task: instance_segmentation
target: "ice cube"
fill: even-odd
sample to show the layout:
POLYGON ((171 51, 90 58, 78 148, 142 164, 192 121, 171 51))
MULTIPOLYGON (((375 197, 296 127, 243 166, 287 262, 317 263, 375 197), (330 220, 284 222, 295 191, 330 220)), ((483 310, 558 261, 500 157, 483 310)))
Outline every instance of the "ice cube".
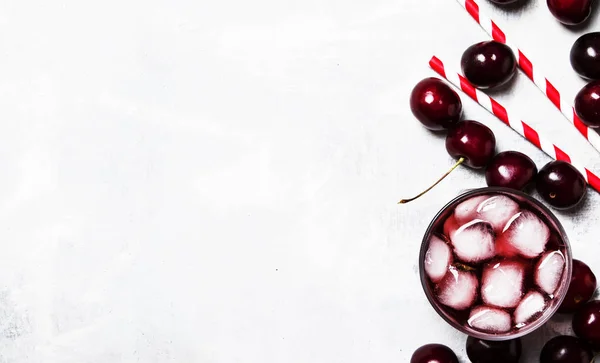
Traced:
POLYGON ((546 301, 543 295, 537 291, 530 291, 522 300, 517 307, 514 313, 514 320, 518 327, 522 326, 533 318, 537 314, 545 310, 546 305, 546 301))
POLYGON ((480 306, 472 309, 467 323, 472 327, 478 330, 490 333, 503 333, 508 332, 511 328, 511 315, 507 312, 501 309, 485 306, 480 306))
POLYGON ((565 259, 563 255, 560 251, 547 252, 542 256, 536 266, 535 273, 535 283, 545 292, 550 295, 554 294, 561 280, 565 264, 565 259))
POLYGON ((520 211, 519 205, 515 201, 508 197, 503 195, 495 195, 481 202, 477 208, 477 218, 487 221, 493 226, 495 232, 499 234, 501 233, 509 220, 520 211))
POLYGON ((464 310, 469 308, 476 300, 479 283, 477 278, 474 273, 458 270, 454 267, 450 267, 448 272, 440 284, 438 284, 435 291, 438 301, 442 304, 457 310, 464 310))
POLYGON ((443 230, 445 236, 449 239, 451 239, 451 237, 456 231, 459 227, 458 223, 456 221, 455 217, 452 215, 448 217, 444 223, 443 230))
POLYGON ((454 216, 458 224, 461 225, 471 221, 476 218, 477 213, 477 209, 480 203, 490 197, 486 195, 479 196, 473 197, 461 203, 455 208, 454 212, 454 216))
POLYGON ((515 308, 519 303, 523 294, 523 285, 525 274, 525 267, 523 263, 517 261, 505 260, 506 261, 494 262, 489 263, 483 268, 481 293, 482 299, 485 304, 503 308, 515 308))
POLYGON ((437 236, 433 235, 430 240, 427 252, 426 253, 424 263, 424 270, 432 282, 436 283, 442 280, 446 274, 449 266, 452 262, 452 254, 449 245, 443 240, 437 236))
POLYGON ((472 263, 478 263, 494 257, 495 253, 495 238, 494 233, 490 224, 481 220, 476 219, 458 228, 451 236, 451 242, 454 248, 454 251, 459 259, 465 262, 472 263))
POLYGON ((499 246, 509 246, 514 250, 524 257, 529 258, 534 258, 540 255, 544 250, 550 236, 550 231, 548 227, 540 218, 530 211, 525 210, 518 213, 511 218, 507 223, 502 234, 498 239, 499 246))

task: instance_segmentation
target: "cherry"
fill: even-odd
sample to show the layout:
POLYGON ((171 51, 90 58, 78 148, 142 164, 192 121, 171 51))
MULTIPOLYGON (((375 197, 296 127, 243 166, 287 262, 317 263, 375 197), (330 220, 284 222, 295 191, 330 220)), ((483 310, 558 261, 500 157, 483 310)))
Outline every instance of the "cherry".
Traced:
POLYGON ((458 159, 454 166, 431 186, 413 198, 400 200, 397 204, 404 204, 417 199, 432 189, 451 173, 454 170, 463 163, 473 168, 481 168, 487 165, 493 155, 495 150, 496 140, 494 134, 487 126, 475 121, 462 121, 449 129, 446 139, 446 148, 448 153, 453 157, 458 159))
POLYGON ((459 363, 458 359, 454 352, 451 349, 444 345, 438 344, 429 344, 423 346, 419 348, 413 353, 410 363, 459 363))
POLYGON ((428 129, 437 131, 447 129, 458 122, 462 114, 462 103, 459 95, 446 84, 439 79, 431 77, 420 81, 414 88, 410 97, 410 107, 415 117, 428 129))
POLYGON ((600 127, 600 81, 593 81, 582 88, 576 96, 575 101, 575 109, 577 114, 586 125, 593 128, 600 127))
POLYGON ((579 171, 569 163, 562 161, 552 161, 547 164, 539 171, 536 184, 536 188, 541 197, 549 204, 555 208, 560 209, 569 209, 579 204, 583 199, 586 193, 586 181, 579 171))
POLYGON ((587 20, 591 13, 592 0, 547 0, 547 4, 550 11, 557 20, 566 25, 575 25, 580 24, 587 20))
POLYGON ((572 271, 572 275, 569 287, 564 299, 558 311, 562 313, 572 313, 576 311, 587 302, 591 299, 596 289, 597 283, 596 277, 587 264, 573 258, 572 271))
POLYGON ((600 80, 600 32, 594 32, 583 35, 575 41, 570 53, 570 60, 573 68, 581 77, 592 80, 600 80))
POLYGON ((573 315, 572 326, 576 335, 591 344, 593 348, 597 350, 600 349, 600 301, 590 301, 583 306, 573 315))
POLYGON ((571 336, 557 336, 548 341, 543 348, 540 355, 540 363, 588 363, 592 362, 593 354, 588 344, 582 340, 571 336))
POLYGON ((522 349, 521 340, 517 339, 504 341, 487 341, 468 336, 466 343, 466 352, 469 359, 472 363, 518 363, 520 358, 522 349))
POLYGON ((536 166, 533 160, 524 154, 516 151, 507 151, 499 153, 495 156, 487 167, 485 173, 486 181, 488 186, 503 187, 521 190, 534 181, 538 171, 536 166))
POLYGON ((494 155, 496 143, 496 139, 491 129, 484 125, 476 121, 467 120, 459 123, 449 130, 446 139, 446 148, 448 153, 455 158, 465 158, 464 163, 473 168, 482 168, 486 166, 494 155))
POLYGON ((461 61, 462 72, 469 82, 478 88, 485 89, 497 87, 506 83, 515 75, 517 67, 517 60, 512 50, 504 44, 494 41, 484 41, 471 46, 463 53, 461 61))

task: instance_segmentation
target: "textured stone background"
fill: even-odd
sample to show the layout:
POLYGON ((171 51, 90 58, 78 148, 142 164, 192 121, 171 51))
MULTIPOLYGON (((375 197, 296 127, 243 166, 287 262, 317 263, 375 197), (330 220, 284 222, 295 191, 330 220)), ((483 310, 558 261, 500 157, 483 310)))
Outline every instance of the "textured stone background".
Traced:
MULTIPOLYGON (((415 348, 430 341, 448 344, 464 358, 464 337, 445 324, 427 303, 418 280, 417 257, 422 232, 438 209, 461 190, 485 185, 481 173, 462 168, 420 201, 401 207, 394 202, 419 191, 451 165, 441 137, 427 132, 411 115, 407 100, 414 83, 433 74, 426 65, 433 52, 456 65, 464 48, 487 37, 453 0, 316 0, 294 1, 188 0, 0 1, 0 167, 0 242, 0 362, 21 363, 188 362, 211 363, 250 362, 270 363, 407 362, 415 348)), ((568 30, 552 19, 543 0, 530 0, 521 8, 505 13, 482 0, 482 4, 551 76, 569 99, 584 83, 570 69, 568 54, 572 43, 582 32, 600 28, 599 12, 586 29, 568 30)), ((497 97, 600 171, 599 157, 521 73, 510 90, 497 97)), ((599 271, 600 197, 591 191, 584 206, 574 213, 558 213, 572 241, 574 254, 599 271)), ((514 149, 528 153, 541 167, 549 159, 464 96, 466 116, 489 125, 497 134, 499 150, 514 149)), ((529 363, 549 335, 568 330, 568 322, 554 321, 527 340, 529 363)))

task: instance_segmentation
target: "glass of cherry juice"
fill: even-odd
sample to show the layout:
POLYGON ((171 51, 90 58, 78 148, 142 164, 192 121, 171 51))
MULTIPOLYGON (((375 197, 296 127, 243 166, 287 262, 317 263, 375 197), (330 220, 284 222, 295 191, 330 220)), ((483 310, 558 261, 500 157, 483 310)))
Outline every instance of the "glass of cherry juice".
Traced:
POLYGON ((522 192, 503 188, 483 188, 466 192, 448 203, 435 217, 425 233, 420 253, 419 265, 422 284, 427 298, 439 315, 453 327, 468 335, 485 340, 509 340, 528 334, 543 325, 558 309, 568 289, 572 270, 572 257, 569 243, 565 232, 553 213, 537 200, 522 192))

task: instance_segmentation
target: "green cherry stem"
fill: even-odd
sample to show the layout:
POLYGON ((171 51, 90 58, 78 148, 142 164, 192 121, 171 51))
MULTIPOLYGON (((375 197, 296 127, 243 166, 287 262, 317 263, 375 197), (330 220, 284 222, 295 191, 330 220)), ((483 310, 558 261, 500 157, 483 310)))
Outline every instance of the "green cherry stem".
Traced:
POLYGON ((461 157, 452 167, 450 170, 449 170, 439 179, 432 185, 424 191, 412 198, 406 199, 402 199, 397 203, 400 204, 405 204, 415 200, 419 198, 428 192, 441 182, 443 180, 459 166, 465 161, 465 157, 461 157))

